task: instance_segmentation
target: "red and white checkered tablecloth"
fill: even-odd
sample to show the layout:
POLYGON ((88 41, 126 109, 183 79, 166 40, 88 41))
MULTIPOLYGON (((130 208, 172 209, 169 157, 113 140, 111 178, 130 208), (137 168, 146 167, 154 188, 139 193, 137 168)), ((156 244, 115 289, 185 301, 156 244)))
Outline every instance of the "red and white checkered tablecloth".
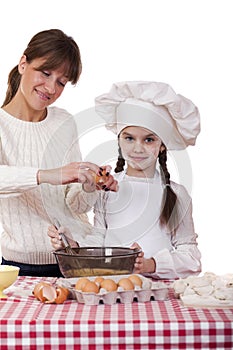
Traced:
POLYGON ((63 304, 58 305, 52 304, 44 304, 37 301, 31 293, 35 284, 43 279, 54 283, 57 279, 51 278, 19 277, 15 284, 7 290, 8 299, 0 299, 0 350, 25 350, 30 349, 61 350, 86 349, 95 350, 110 349, 114 350, 147 349, 218 349, 233 349, 233 309, 196 309, 183 307, 179 300, 175 299, 171 290, 169 294, 169 300, 163 301, 152 301, 144 303, 120 304, 106 305, 102 304, 94 306, 79 304, 74 300, 68 300, 63 304))

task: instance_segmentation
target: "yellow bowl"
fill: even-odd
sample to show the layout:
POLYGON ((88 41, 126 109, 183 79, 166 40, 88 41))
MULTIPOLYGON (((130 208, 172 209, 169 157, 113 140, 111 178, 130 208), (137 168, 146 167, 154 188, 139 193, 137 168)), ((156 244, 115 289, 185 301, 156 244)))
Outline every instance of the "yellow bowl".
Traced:
POLYGON ((3 293, 3 290, 7 288, 13 284, 16 280, 18 276, 19 272, 19 267, 7 265, 0 265, 0 298, 5 298, 8 296, 3 293))

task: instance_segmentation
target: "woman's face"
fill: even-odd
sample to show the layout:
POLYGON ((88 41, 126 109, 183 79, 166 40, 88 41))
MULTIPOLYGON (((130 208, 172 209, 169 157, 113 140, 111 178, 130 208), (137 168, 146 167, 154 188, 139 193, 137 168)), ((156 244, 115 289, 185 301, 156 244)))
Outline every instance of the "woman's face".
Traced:
POLYGON ((151 131, 147 129, 140 127, 135 126, 131 126, 125 128, 121 131, 119 139, 119 143, 123 157, 127 163, 127 171, 128 175, 134 176, 149 177, 153 177, 154 175, 157 157, 162 147, 164 147, 160 138, 151 131))
POLYGON ((21 80, 19 90, 19 94, 21 94, 30 108, 36 111, 40 111, 44 109, 56 101, 63 91, 68 79, 64 74, 64 66, 58 69, 47 71, 41 71, 35 70, 44 62, 44 58, 34 59, 31 63, 27 63, 26 56, 22 56, 18 68, 21 75, 21 80))

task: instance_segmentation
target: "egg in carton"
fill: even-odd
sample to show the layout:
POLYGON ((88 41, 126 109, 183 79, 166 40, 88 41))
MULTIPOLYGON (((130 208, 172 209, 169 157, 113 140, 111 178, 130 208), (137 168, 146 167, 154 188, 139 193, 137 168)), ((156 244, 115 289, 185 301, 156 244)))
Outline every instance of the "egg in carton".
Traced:
POLYGON ((160 281, 154 281, 141 275, 134 274, 130 275, 121 275, 101 276, 95 277, 95 276, 76 278, 60 278, 58 283, 69 289, 71 297, 81 303, 88 305, 109 304, 113 304, 118 302, 123 303, 131 303, 135 301, 140 302, 145 302, 153 300, 166 300, 168 296, 169 285, 160 281), (98 292, 93 284, 93 282, 99 285, 98 292), (85 286, 82 286, 83 282, 85 286), (93 287, 93 291, 90 289, 93 287), (84 283, 88 281, 88 283, 84 283))

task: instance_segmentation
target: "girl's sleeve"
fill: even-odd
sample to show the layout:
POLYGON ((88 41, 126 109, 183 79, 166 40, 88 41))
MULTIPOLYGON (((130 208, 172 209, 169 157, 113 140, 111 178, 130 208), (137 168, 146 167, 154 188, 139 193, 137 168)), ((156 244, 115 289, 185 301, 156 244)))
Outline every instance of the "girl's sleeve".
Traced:
POLYGON ((81 184, 71 184, 66 187, 66 201, 67 205, 75 217, 75 215, 77 215, 89 212, 94 206, 96 201, 98 197, 98 195, 97 191, 92 192, 88 193, 83 190, 81 184))
POLYGON ((197 243, 197 234, 195 233, 193 220, 192 213, 192 202, 190 198, 187 193, 183 192, 183 197, 181 201, 181 211, 183 212, 180 223, 171 238, 173 250, 164 249, 155 254, 153 257, 156 263, 156 272, 149 275, 152 277, 162 279, 167 279, 184 278, 190 275, 198 275, 201 271, 201 254, 198 248, 197 243))
POLYGON ((37 176, 38 168, 24 167, 9 166, 5 165, 0 165, 0 198, 5 198, 14 196, 18 196, 22 193, 37 187, 37 176))
POLYGON ((98 245, 104 246, 106 233, 107 227, 105 216, 106 216, 106 203, 108 199, 109 194, 108 193, 103 191, 99 191, 98 194, 98 198, 95 204, 93 212, 94 214, 94 223, 93 227, 92 236, 94 236, 96 241, 98 242, 98 245))
POLYGON ((106 229, 105 214, 105 198, 108 194, 99 191, 98 193, 98 197, 95 203, 93 212, 94 214, 94 224, 90 233, 90 234, 86 235, 85 240, 79 242, 81 247, 82 246, 104 246, 105 240, 106 229))

